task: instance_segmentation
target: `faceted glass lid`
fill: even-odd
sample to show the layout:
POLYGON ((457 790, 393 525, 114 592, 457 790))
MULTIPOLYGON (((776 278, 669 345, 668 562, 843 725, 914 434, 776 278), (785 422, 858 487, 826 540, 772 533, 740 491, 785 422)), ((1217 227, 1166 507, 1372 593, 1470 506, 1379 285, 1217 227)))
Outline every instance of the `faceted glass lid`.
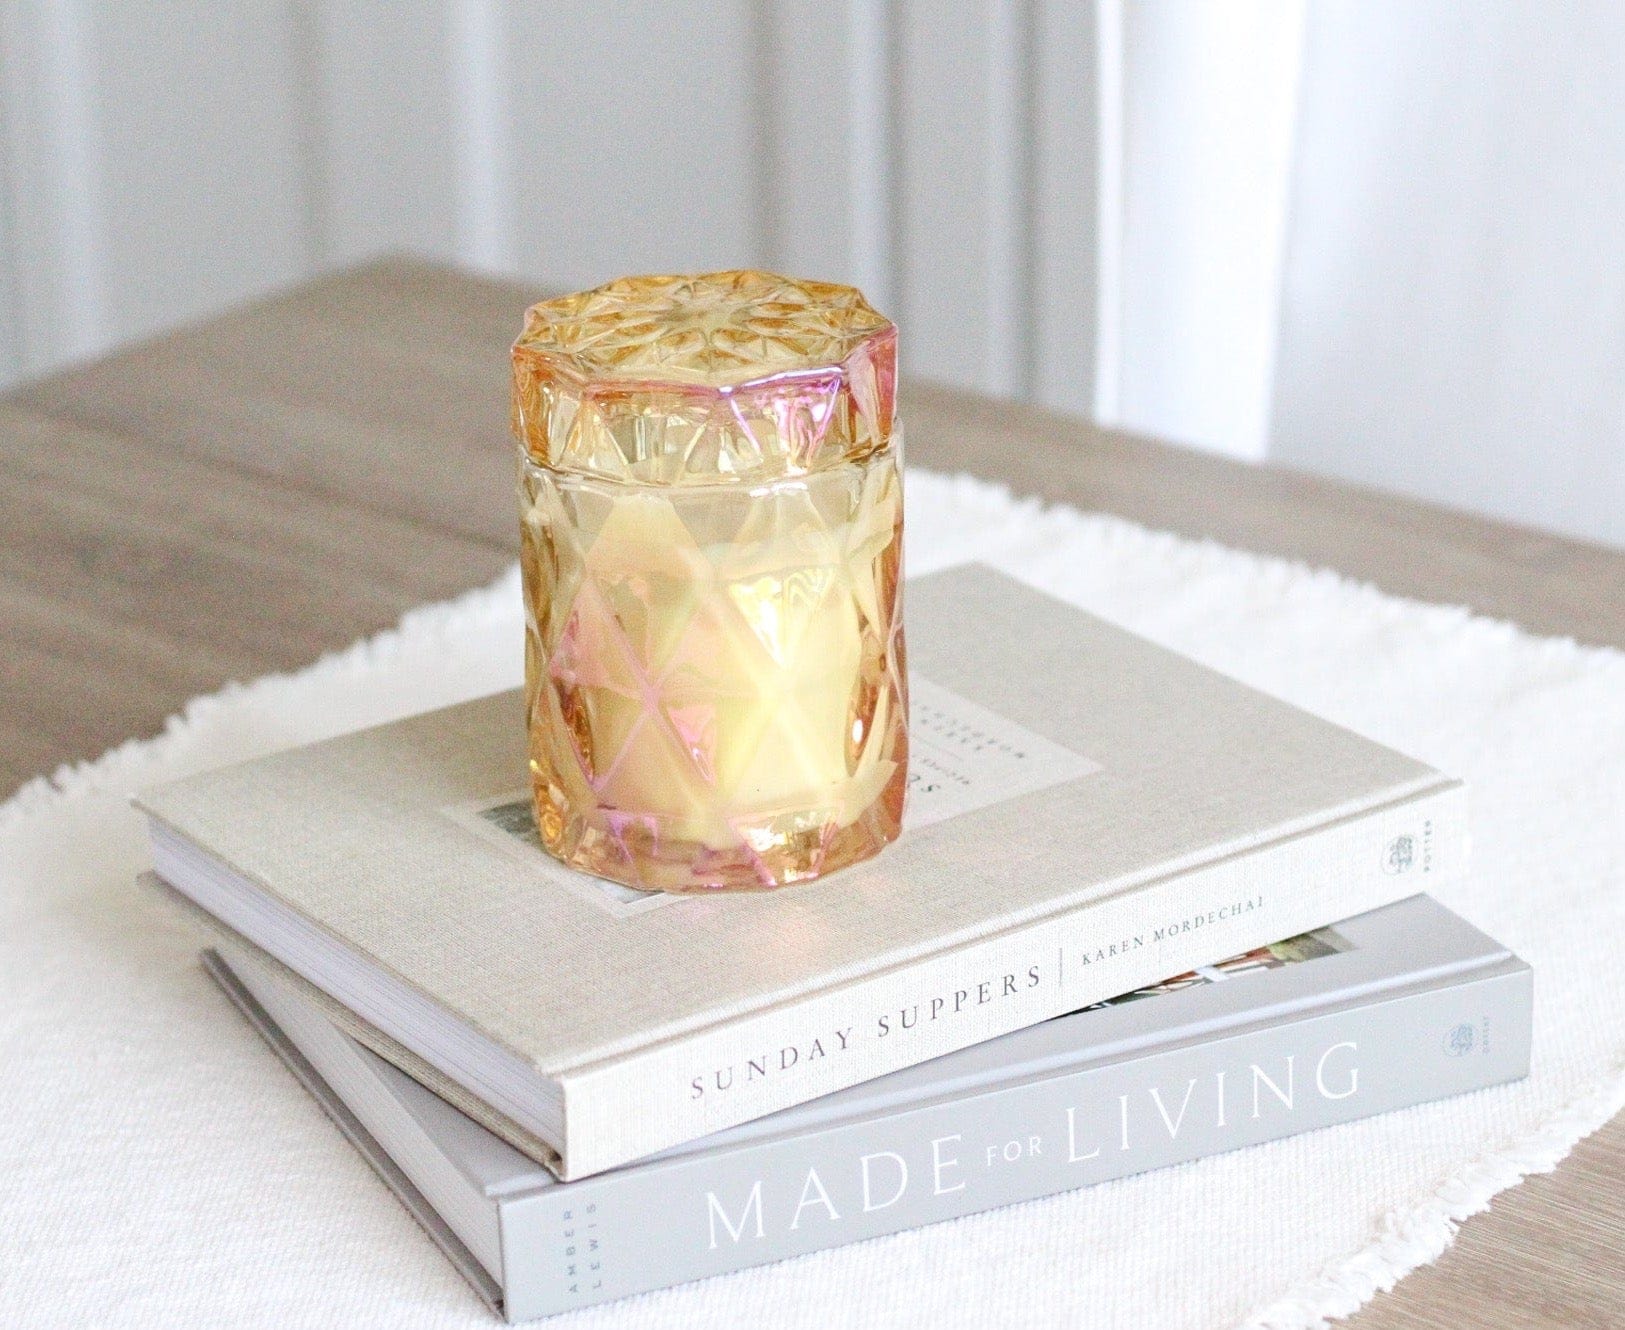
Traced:
POLYGON ((851 286, 794 279, 753 269, 705 274, 632 277, 532 306, 514 350, 514 431, 532 461, 560 470, 644 484, 750 483, 803 474, 867 456, 890 443, 894 413, 896 328, 851 286))

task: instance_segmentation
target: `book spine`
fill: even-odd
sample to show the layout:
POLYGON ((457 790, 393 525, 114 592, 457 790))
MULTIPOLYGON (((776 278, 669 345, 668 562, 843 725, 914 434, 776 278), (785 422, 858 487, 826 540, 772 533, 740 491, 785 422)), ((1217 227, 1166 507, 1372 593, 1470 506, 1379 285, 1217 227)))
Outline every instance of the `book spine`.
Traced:
POLYGON ((1201 964, 1436 888, 1463 872, 1466 855, 1465 790, 1452 782, 1347 818, 1081 904, 1073 909, 734 1021, 574 1071, 562 1078, 566 1121, 562 1176, 574 1180, 1125 992, 1201 964))
POLYGON ((1433 986, 1388 994, 1364 1005, 1251 1028, 979 1094, 813 1132, 663 1161, 509 1199, 500 1211, 507 1316, 523 1320, 1002 1206, 1503 1082, 1528 1071, 1532 980, 1527 966, 1508 960, 1433 986))

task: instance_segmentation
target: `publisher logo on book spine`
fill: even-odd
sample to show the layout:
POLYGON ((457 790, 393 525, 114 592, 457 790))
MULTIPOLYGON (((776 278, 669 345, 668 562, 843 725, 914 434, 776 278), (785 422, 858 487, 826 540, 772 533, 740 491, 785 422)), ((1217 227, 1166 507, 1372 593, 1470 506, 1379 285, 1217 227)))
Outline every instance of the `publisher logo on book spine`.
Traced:
POLYGON ((1477 1033, 1473 1024, 1468 1022, 1462 1022, 1448 1030, 1443 1041, 1443 1049, 1450 1057, 1462 1057, 1472 1053, 1477 1042, 1477 1033))
POLYGON ((1412 835, 1405 834, 1396 837, 1387 844, 1383 859, 1383 870, 1389 875, 1399 875, 1408 871, 1413 865, 1415 856, 1415 843, 1412 835))

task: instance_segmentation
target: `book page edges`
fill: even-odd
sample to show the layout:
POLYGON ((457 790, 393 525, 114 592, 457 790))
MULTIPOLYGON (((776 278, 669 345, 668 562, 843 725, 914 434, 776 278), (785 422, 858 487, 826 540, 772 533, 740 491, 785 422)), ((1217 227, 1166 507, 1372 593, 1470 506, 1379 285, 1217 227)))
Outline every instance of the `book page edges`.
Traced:
POLYGON ((505 1313, 503 1291, 380 1143, 251 994, 217 952, 206 948, 198 958, 206 972, 356 1149, 480 1297, 500 1315, 505 1313))
POLYGON ((155 894, 195 932, 206 946, 218 948, 229 959, 235 951, 273 974, 319 1010, 335 1026, 519 1150, 562 1177, 561 1151, 481 1100, 403 1044, 373 1026, 309 980, 213 916, 155 874, 142 874, 141 885, 155 894))

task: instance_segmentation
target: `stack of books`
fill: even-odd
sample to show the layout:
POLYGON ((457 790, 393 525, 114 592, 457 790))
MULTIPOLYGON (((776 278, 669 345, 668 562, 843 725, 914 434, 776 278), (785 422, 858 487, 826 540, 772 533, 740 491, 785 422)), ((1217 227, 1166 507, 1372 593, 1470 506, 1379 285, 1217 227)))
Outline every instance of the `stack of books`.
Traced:
POLYGON ((876 859, 814 883, 756 896, 648 896, 563 869, 539 846, 529 812, 521 699, 505 693, 182 781, 145 794, 155 869, 150 882, 207 932, 209 971, 473 1284, 509 1320, 528 1319, 1085 1185, 1520 1077, 1528 1067, 1531 983, 1527 965, 1423 894, 1465 872, 1465 796, 1459 781, 975 565, 910 582, 912 784, 904 838, 876 859))

